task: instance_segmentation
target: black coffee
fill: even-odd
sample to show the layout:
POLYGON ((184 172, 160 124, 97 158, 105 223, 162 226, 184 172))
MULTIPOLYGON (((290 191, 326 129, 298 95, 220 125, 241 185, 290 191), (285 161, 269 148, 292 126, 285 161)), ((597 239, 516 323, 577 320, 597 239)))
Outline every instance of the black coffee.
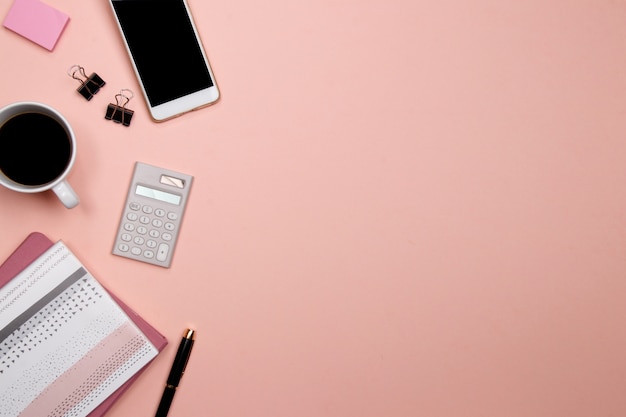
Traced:
POLYGON ((0 170, 7 177, 17 183, 28 186, 40 186, 48 183, 59 177, 65 170, 71 160, 71 140, 69 134, 61 124, 51 117, 45 114, 32 112, 17 114, 5 122, 0 128, 0 170))

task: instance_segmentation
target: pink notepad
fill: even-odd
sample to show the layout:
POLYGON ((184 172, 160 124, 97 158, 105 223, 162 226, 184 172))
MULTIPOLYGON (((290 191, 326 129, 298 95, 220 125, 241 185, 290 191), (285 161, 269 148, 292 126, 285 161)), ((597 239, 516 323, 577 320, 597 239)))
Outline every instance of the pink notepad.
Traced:
POLYGON ((61 34, 69 21, 68 15, 38 0, 15 0, 4 21, 3 26, 51 51, 53 50, 61 34))

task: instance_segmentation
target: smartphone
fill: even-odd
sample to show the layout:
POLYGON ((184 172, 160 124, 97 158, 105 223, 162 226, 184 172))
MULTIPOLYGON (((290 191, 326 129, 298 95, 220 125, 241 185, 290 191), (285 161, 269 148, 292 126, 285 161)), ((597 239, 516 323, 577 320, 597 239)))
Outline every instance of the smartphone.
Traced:
POLYGON ((151 117, 156 121, 162 121, 214 103, 219 99, 219 91, 186 0, 109 0, 121 34, 150 112, 151 117))

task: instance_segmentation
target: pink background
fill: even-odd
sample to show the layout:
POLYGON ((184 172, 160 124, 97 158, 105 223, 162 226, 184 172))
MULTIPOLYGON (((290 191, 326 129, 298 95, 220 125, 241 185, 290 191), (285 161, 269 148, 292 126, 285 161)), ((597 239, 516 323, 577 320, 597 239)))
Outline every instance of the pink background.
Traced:
MULTIPOLYGON (((168 337, 171 343, 109 413, 111 417, 154 414, 181 332, 188 326, 198 330, 197 344, 172 409, 171 416, 511 416, 626 416, 626 43, 626 2, 617 0, 411 1, 189 1, 223 95, 219 104, 161 124, 151 122, 106 1, 47 0, 72 18, 52 53, 3 28, 0 32, 1 105, 22 100, 42 101, 63 112, 77 133, 78 159, 69 180, 82 199, 78 208, 66 210, 51 193, 33 196, 0 189, 0 257, 5 258, 32 231, 41 231, 54 240, 62 239, 101 281, 168 337), (195 181, 171 270, 112 256, 111 250, 133 165, 136 160, 194 174, 195 181), (99 74, 108 83, 91 102, 84 101, 66 70, 75 63, 99 74), (123 87, 137 93, 128 105, 136 114, 129 128, 104 120, 105 107, 123 87)), ((11 1, 0 4, 0 18, 6 15, 11 1)))

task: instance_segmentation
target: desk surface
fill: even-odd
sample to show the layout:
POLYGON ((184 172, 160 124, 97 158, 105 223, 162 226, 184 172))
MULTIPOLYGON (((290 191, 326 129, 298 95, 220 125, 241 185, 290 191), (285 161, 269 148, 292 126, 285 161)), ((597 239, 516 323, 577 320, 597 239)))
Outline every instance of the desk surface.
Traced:
MULTIPOLYGON (((69 180, 82 199, 79 207, 68 211, 50 193, 32 196, 0 189, 0 255, 5 258, 31 230, 65 241, 95 275, 169 338, 171 344, 111 411, 109 416, 153 415, 182 330, 189 325, 199 332, 196 346, 171 415, 252 416, 582 416, 626 415, 626 55, 626 4, 622 1, 443 1, 339 1, 298 4, 291 1, 190 2, 223 96, 219 104, 158 125, 150 120, 139 93, 128 105, 136 113, 129 128, 104 120, 105 108, 121 88, 139 90, 106 1, 46 0, 72 17, 55 50, 51 53, 3 28, 0 33, 2 105, 21 100, 43 101, 66 115, 78 135, 78 158, 69 180), (137 160, 193 174, 195 181, 172 267, 163 269, 114 256, 111 250, 133 165, 137 160), (100 74, 108 83, 90 103, 79 96, 66 72, 73 63, 100 74)), ((11 2, 0 5, 0 16, 5 16, 11 2)))

